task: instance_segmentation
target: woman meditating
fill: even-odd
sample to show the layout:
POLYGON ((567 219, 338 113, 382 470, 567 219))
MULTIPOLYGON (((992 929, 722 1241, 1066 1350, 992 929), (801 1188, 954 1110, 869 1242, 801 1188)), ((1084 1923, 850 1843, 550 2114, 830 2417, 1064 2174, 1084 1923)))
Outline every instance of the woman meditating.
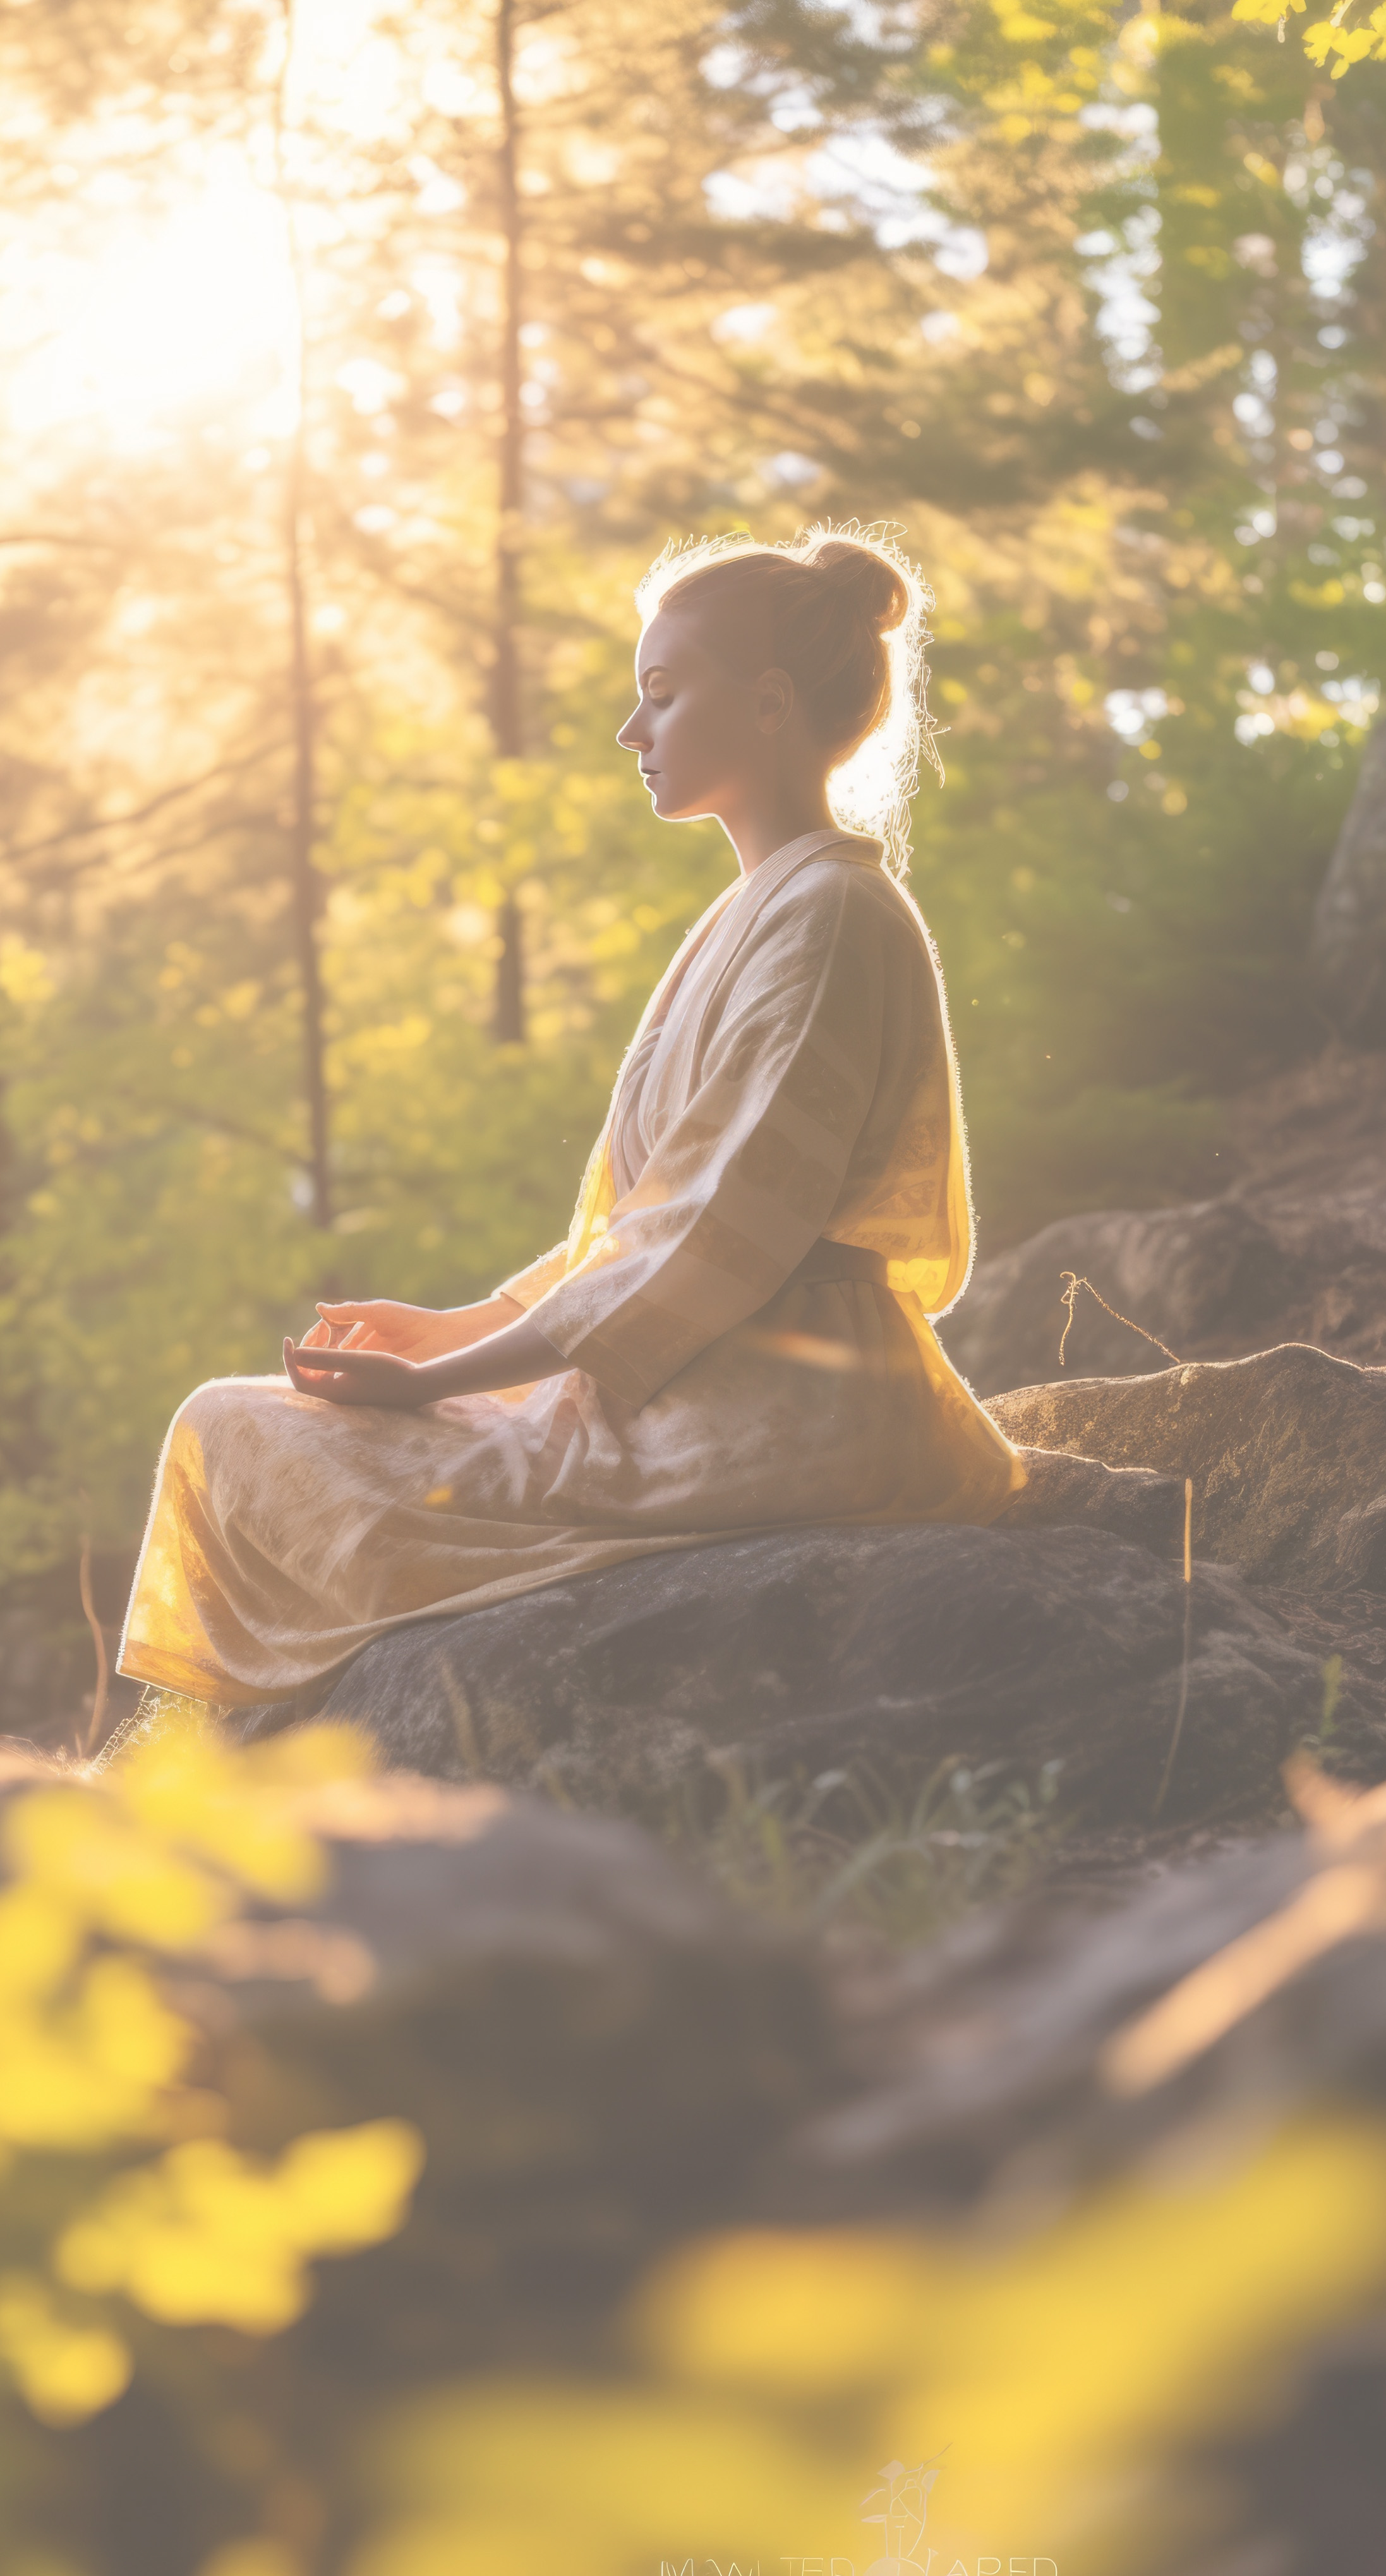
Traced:
POLYGON ((123 1673, 223 1707, 299 1695, 391 1626, 482 1606, 604 1565, 754 1530, 846 1522, 991 1521, 1025 1482, 1022 1464, 941 1353, 929 1321, 958 1297, 970 1269, 971 1211, 956 1075, 937 968, 923 921, 897 878, 921 731, 925 592, 911 566, 888 545, 818 532, 782 548, 714 541, 660 560, 642 586, 637 708, 621 730, 662 821, 716 816, 734 848, 740 872, 689 933, 646 1007, 589 1163, 568 1238, 479 1303, 439 1313, 385 1301, 323 1305, 304 1346, 285 1345, 285 1377, 212 1380, 187 1399, 169 1430, 119 1660, 123 1673))

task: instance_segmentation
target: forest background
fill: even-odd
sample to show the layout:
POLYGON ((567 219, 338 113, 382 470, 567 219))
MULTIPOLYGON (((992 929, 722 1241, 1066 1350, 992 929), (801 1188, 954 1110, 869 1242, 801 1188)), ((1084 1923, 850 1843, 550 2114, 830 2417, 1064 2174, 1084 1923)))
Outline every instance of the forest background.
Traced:
POLYGON ((1348 798, 1383 664, 1386 66, 1364 60, 1340 83, 1273 27, 1211 7, 1111 9, 1094 0, 855 0, 850 8, 702 0, 409 0, 28 0, 0 17, 4 716, 1 720, 0 1575, 10 1601, 67 1594, 81 1536, 128 1566, 166 1418, 201 1377, 264 1368, 324 1290, 458 1303, 558 1237, 615 1068, 652 980, 730 866, 715 828, 659 829, 614 733, 630 703, 634 580, 670 536, 743 528, 773 539, 820 515, 893 524, 937 590, 932 692, 948 783, 920 790, 912 886, 940 942, 962 1062, 984 1252, 1076 1207, 1162 1204, 1218 1186, 1229 1094, 1322 1042, 1306 967, 1309 910, 1348 798))

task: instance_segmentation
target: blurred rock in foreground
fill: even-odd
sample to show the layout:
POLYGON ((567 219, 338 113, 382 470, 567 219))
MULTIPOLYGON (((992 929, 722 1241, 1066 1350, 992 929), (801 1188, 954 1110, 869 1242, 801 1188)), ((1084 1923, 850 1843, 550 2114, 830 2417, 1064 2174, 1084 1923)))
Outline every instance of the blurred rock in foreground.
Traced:
POLYGON ((239 2534, 276 2538, 252 2563, 345 2576, 475 2565, 540 2576, 565 2528, 583 2536, 586 2567, 636 2576, 694 2522, 725 2564, 746 2526, 797 2541, 804 2495, 852 2509, 901 2414, 958 2424, 954 2485, 998 2462, 1057 2563, 1170 2576, 1316 2576, 1377 2566, 1382 2512, 1386 2135, 1386 1835, 1377 1798, 1353 1809, 1329 1783, 1309 1784, 1316 1829, 1229 1851, 1093 1907, 1042 1895, 902 1957, 865 1942, 835 1951, 737 1913, 635 1828, 402 1777, 325 1785, 310 1811, 332 1861, 326 1891, 293 1915, 267 1904, 219 1929, 172 1993, 202 2037, 191 2080, 225 2099, 235 2142, 271 2150, 315 2124, 406 2117, 428 2150, 411 2217, 393 2240, 322 2267, 315 2306, 272 2339, 145 2326, 136 2385, 73 2433, 24 2432, 23 2561, 129 2576, 192 2576, 239 2534), (291 2511, 312 2549, 278 2543, 291 2511))

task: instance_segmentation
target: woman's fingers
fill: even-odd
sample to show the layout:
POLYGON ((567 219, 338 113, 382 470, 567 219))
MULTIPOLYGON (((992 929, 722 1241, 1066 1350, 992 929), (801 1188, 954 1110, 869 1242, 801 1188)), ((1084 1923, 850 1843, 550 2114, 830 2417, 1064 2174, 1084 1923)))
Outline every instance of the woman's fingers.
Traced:
MULTIPOLYGON (((387 1301, 373 1301, 369 1304, 337 1305, 320 1300, 317 1310, 325 1328, 341 1335, 335 1347, 387 1351, 396 1346, 374 1320, 390 1310, 387 1301)), ((304 1344, 312 1337, 304 1335, 304 1344)))
POLYGON ((426 1381, 413 1364, 393 1354, 339 1347, 322 1353, 323 1367, 314 1366, 317 1354, 286 1339, 284 1346, 284 1367, 296 1390, 341 1405, 372 1405, 395 1409, 412 1409, 425 1400, 426 1381))
MULTIPOLYGON (((396 1372, 411 1371, 413 1364, 396 1355, 369 1349, 351 1348, 341 1345, 324 1354, 324 1365, 331 1373, 343 1369, 352 1374, 359 1372, 378 1383, 391 1384, 396 1372), (384 1370, 381 1366, 382 1360, 390 1364, 384 1370)), ((286 1356, 301 1357, 305 1347, 285 1341, 286 1356)))
MULTIPOLYGON (((330 1371, 326 1365, 321 1373, 312 1367, 304 1368, 302 1355, 308 1344, 295 1346, 290 1337, 285 1337, 283 1345, 284 1364, 286 1372, 297 1389, 303 1392, 321 1392, 330 1371)), ((326 1361, 326 1345, 316 1345, 322 1350, 326 1361)), ((332 1357, 335 1364, 335 1352, 332 1357)))
POLYGON ((335 1405, 354 1405, 374 1401, 371 1392, 335 1370, 336 1352, 331 1353, 334 1365, 331 1370, 304 1369, 299 1352, 286 1338, 284 1349, 284 1363, 286 1371, 296 1391, 335 1405))

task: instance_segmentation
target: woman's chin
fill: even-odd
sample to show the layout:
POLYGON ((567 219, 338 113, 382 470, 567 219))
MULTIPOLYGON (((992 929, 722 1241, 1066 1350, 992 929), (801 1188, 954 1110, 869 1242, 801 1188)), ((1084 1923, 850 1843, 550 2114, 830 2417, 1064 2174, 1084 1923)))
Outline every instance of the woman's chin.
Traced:
POLYGON ((647 781, 653 812, 657 818, 670 821, 690 819, 705 810, 694 801, 676 794, 661 777, 647 781))

